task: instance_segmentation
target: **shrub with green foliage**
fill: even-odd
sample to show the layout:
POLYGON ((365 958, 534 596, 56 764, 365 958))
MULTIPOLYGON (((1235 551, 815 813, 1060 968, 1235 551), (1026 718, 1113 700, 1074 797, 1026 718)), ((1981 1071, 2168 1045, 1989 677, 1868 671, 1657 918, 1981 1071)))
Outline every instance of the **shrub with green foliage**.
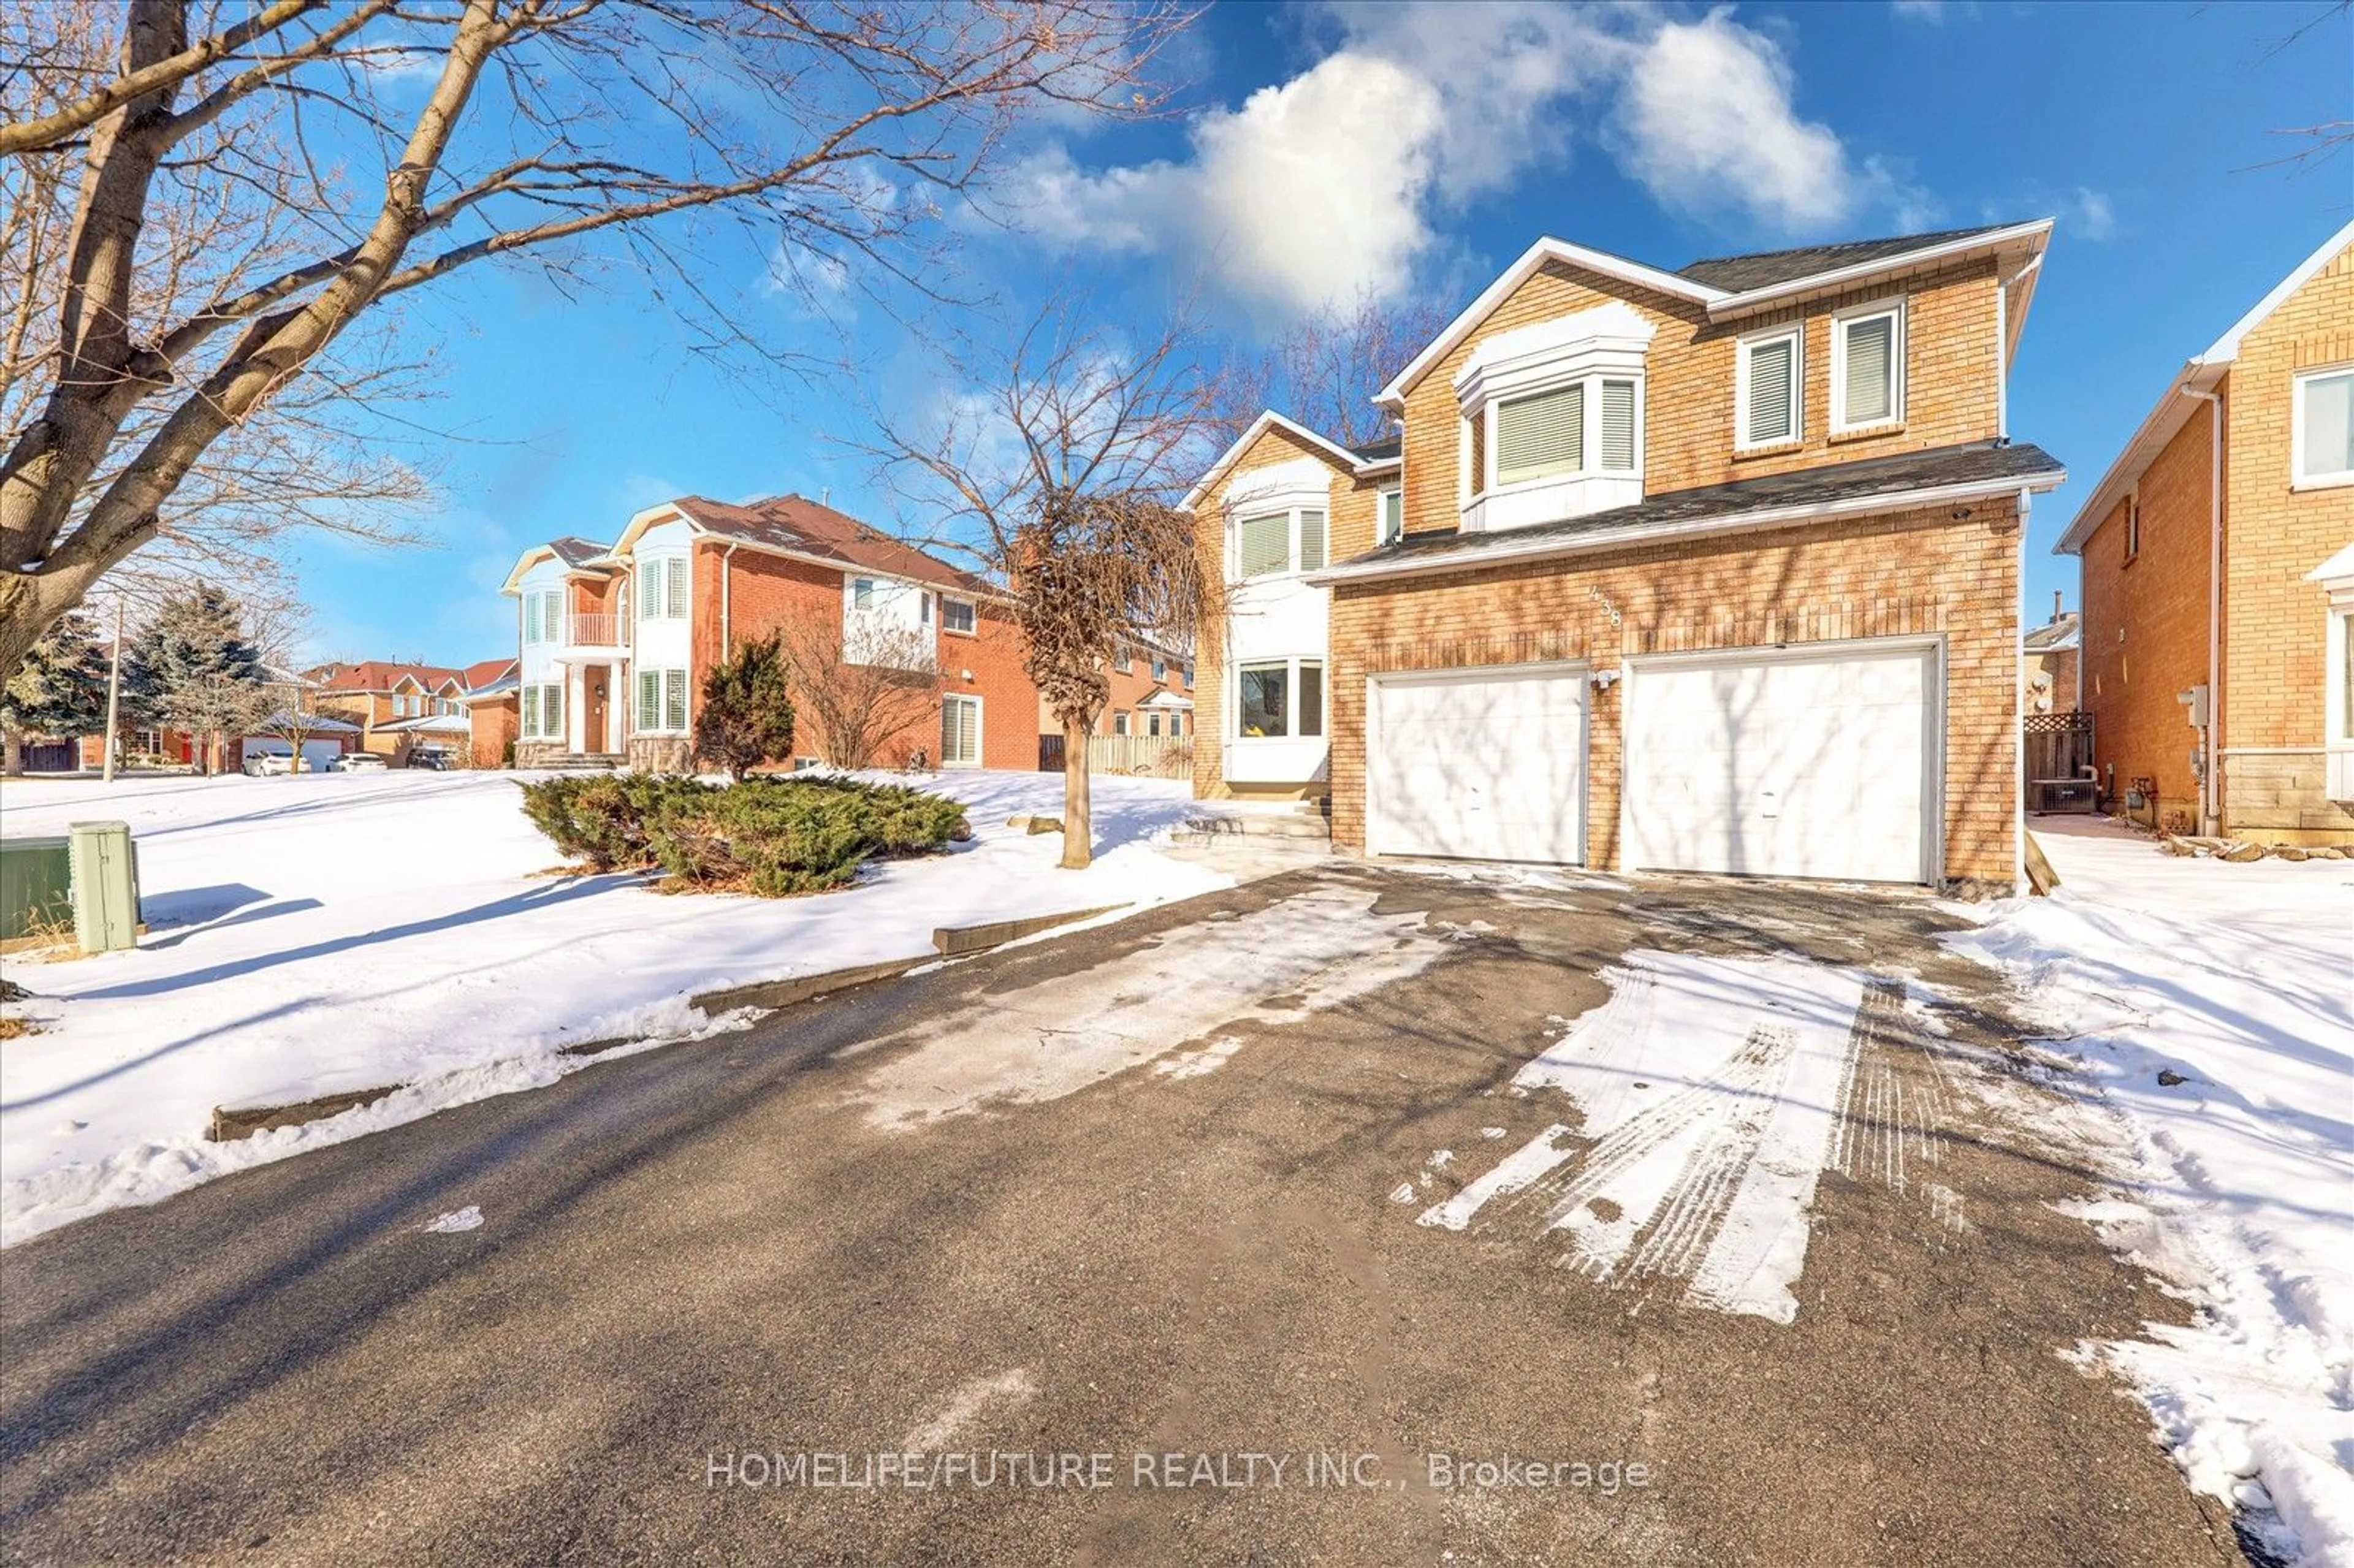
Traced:
POLYGON ((596 871, 661 869, 680 887, 782 896, 843 885, 866 859, 934 853, 968 832, 962 804, 910 788, 832 778, 757 778, 726 787, 673 776, 633 774, 557 778, 524 786, 525 813, 562 851, 596 871))
POLYGON ((790 758, 795 727, 795 712, 788 692, 779 633, 739 641, 732 657, 710 669, 704 681, 694 734, 694 754, 737 780, 757 764, 790 758))

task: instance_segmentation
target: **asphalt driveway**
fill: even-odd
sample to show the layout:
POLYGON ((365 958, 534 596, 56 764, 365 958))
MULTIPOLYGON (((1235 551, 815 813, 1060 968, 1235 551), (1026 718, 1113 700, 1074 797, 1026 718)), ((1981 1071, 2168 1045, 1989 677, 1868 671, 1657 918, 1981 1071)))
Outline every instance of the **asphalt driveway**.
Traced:
POLYGON ((1926 899, 1839 890, 1573 878, 1534 885, 1328 865, 775 1016, 752 1032, 610 1061, 538 1092, 481 1103, 55 1232, 0 1256, 0 1549, 16 1561, 1033 1563, 2238 1563, 2229 1518, 2184 1489, 2137 1406, 2061 1352, 2182 1311, 2051 1204, 2094 1184, 2079 1154, 2038 1129, 2032 1088, 2001 1065, 2018 1042, 1980 972, 1935 948, 1947 917, 1926 899), (1605 1130, 1594 1098, 1514 1079, 1596 1018, 1660 1057, 1693 1030, 1691 976, 1806 975, 1827 965, 1847 977, 1821 1019, 1772 1003, 1711 1074, 1621 1074, 1629 1109, 1605 1130))

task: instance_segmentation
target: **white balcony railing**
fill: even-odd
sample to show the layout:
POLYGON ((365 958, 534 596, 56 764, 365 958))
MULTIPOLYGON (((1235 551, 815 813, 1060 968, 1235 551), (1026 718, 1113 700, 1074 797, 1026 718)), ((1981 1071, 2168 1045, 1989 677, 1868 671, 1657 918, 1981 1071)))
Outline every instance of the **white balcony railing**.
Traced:
POLYGON ((617 651, 627 648, 626 623, 623 618, 609 612, 567 612, 560 623, 557 641, 562 648, 617 651))

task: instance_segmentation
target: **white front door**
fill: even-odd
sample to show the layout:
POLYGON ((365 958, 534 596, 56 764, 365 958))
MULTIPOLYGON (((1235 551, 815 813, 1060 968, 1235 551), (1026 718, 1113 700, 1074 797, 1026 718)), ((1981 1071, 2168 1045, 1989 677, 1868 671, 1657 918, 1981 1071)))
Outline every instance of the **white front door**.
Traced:
POLYGON ((1750 651, 1723 657, 1634 662, 1625 694, 1626 867, 1915 883, 1933 879, 1943 707, 1934 648, 1915 642, 1890 647, 1846 645, 1822 651, 1750 651))
POLYGON ((1551 664, 1375 676, 1370 686, 1367 758, 1367 846, 1369 853, 1577 863, 1585 861, 1585 729, 1586 675, 1583 669, 1551 664))

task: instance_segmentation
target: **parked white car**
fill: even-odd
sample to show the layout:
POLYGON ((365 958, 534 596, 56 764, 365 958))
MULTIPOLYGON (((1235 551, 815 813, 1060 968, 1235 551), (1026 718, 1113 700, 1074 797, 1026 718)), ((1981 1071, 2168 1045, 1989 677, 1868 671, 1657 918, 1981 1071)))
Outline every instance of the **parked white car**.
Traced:
POLYGON ((242 770, 247 776, 285 776, 293 772, 293 758, 290 753, 256 753, 249 750, 243 760, 242 770))
POLYGON ((384 771, 387 766, 385 759, 379 755, 366 752, 355 752, 345 755, 334 765, 335 770, 349 772, 366 772, 384 771))

